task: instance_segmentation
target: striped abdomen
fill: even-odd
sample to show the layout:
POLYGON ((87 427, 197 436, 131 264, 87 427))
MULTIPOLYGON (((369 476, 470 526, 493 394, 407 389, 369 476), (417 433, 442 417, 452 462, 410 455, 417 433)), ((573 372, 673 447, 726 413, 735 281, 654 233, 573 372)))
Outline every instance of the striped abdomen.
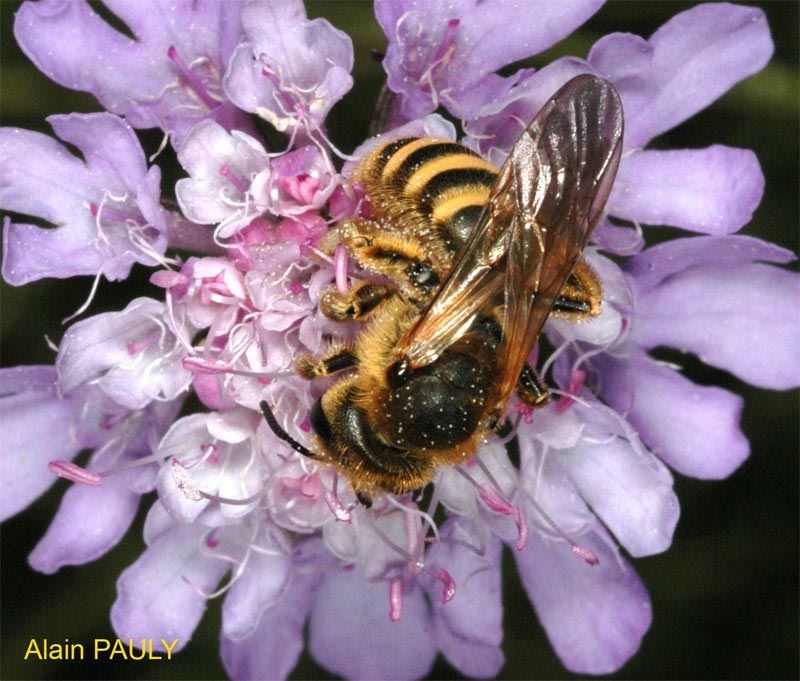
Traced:
POLYGON ((354 172, 353 180, 363 184, 377 217, 385 220, 388 227, 401 231, 410 230, 420 239, 442 243, 451 254, 461 245, 471 230, 488 199, 497 174, 497 169, 474 152, 454 142, 431 138, 403 138, 388 142, 370 153, 354 172))

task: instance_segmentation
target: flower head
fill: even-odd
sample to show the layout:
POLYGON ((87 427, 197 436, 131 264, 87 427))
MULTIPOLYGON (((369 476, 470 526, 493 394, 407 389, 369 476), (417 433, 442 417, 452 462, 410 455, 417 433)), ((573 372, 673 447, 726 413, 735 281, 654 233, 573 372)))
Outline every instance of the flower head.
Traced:
MULTIPOLYGON (((56 135, 79 150, 83 160, 46 135, 18 129, 0 129, 0 208, 58 225, 48 229, 6 219, 3 275, 10 284, 77 275, 125 279, 135 262, 152 268, 149 290, 120 311, 95 314, 69 326, 60 341, 54 366, 2 369, 2 517, 21 511, 60 476, 73 482, 52 525, 29 558, 43 573, 98 558, 121 539, 146 493, 145 551, 120 576, 110 619, 120 639, 189 642, 210 598, 222 597, 221 657, 232 678, 285 678, 305 645, 324 668, 348 678, 425 676, 439 652, 465 677, 492 677, 502 669, 501 547, 508 546, 539 620, 563 664, 574 673, 603 674, 616 671, 637 651, 653 617, 649 596, 629 560, 667 550, 680 514, 671 471, 704 479, 726 477, 746 459, 750 447, 739 426, 742 398, 721 387, 697 384, 652 355, 655 348, 673 347, 762 388, 783 389, 800 384, 798 275, 783 268, 795 255, 751 236, 735 235, 757 208, 765 183, 751 151, 715 145, 699 150, 646 149, 653 138, 688 118, 768 61, 773 47, 762 11, 744 6, 703 4, 678 14, 647 39, 627 34, 605 35, 587 54, 500 76, 497 71, 551 47, 592 15, 601 3, 428 3, 411 0, 376 0, 374 13, 389 42, 384 64, 394 127, 357 147, 344 165, 326 130, 326 114, 352 87, 353 49, 349 37, 324 19, 309 19, 301 2, 156 3, 157 10, 115 9, 136 40, 112 28, 83 1, 24 2, 14 23, 17 39, 36 65, 61 84, 92 92, 111 113, 51 117, 56 135), (578 325, 554 314, 530 358, 550 386, 551 401, 535 409, 515 398, 508 410, 509 433, 489 431, 473 456, 438 470, 425 490, 365 498, 324 445, 328 418, 319 404, 347 384, 336 371, 369 372, 351 364, 369 330, 388 323, 386 313, 351 322, 334 307, 353 288, 391 295, 391 270, 371 268, 356 239, 342 237, 341 225, 373 224, 377 236, 391 231, 380 203, 357 179, 359 164, 380 144, 417 136, 455 140, 460 121, 463 145, 500 166, 535 113, 566 81, 583 72, 602 77, 618 90, 625 114, 624 151, 609 202, 584 257, 603 284, 601 311, 578 325), (149 168, 131 127, 159 127, 170 136, 184 175, 161 200, 159 166, 149 168), (700 234, 649 245, 643 225, 670 225, 700 234), (265 122, 287 138, 273 150, 257 130, 265 122), (83 45, 48 39, 66 31, 83 45), (72 460, 85 448, 93 452, 83 466, 72 460)), ((413 248, 416 236, 410 228, 392 243, 413 248)), ((369 442, 392 446, 379 431, 369 442)))

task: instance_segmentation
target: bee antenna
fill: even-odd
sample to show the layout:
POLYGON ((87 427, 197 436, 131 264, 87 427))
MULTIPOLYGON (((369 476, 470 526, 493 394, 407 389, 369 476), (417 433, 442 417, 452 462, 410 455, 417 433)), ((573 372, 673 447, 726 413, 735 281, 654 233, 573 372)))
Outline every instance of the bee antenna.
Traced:
POLYGON ((266 421, 273 432, 278 438, 286 442, 296 451, 301 454, 310 458, 314 458, 314 454, 308 449, 293 438, 283 429, 277 421, 267 401, 264 400, 260 402, 260 407, 266 421))

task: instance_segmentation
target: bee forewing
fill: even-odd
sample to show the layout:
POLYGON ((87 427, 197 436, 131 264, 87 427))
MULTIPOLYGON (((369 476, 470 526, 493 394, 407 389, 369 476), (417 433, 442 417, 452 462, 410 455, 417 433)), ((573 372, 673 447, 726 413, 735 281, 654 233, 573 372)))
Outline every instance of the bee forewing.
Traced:
POLYGON ((457 256, 454 267, 417 324, 401 340, 395 352, 417 367, 431 363, 469 330, 476 317, 502 305, 504 338, 497 363, 503 373, 498 382, 494 404, 502 408, 513 391, 522 368, 557 297, 604 208, 616 174, 622 148, 623 118, 619 97, 611 83, 591 75, 581 75, 569 81, 545 104, 515 145, 500 172, 489 201, 470 236, 457 256))

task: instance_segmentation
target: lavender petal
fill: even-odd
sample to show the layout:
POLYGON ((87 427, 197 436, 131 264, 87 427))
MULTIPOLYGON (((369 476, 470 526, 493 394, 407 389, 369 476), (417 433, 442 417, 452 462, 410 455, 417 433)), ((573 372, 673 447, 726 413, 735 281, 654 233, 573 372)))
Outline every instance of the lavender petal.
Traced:
POLYGON ((303 629, 311 605, 318 579, 315 573, 296 570, 292 574, 287 585, 275 603, 261 617, 257 626, 248 637, 240 640, 231 639, 223 634, 221 638, 221 656, 227 673, 236 681, 244 681, 252 679, 285 679, 296 664, 303 649, 303 629))
POLYGON ((259 551, 250 551, 244 570, 233 583, 226 596, 223 605, 222 637, 233 642, 239 642, 252 635, 256 635, 256 630, 263 616, 274 617, 273 608, 280 607, 279 603, 287 598, 287 592, 291 587, 294 580, 291 575, 291 560, 276 541, 271 538, 267 532, 262 531, 257 538, 259 551))
POLYGON ((67 491, 56 514, 45 535, 38 543, 29 556, 29 563, 35 570, 48 574, 54 573, 65 565, 80 565, 97 559, 115 546, 126 533, 136 514, 140 496, 128 490, 129 475, 120 474, 104 479, 101 485, 96 487, 74 484, 67 491))
POLYGON ((48 229, 5 221, 3 274, 8 282, 17 285, 45 277, 65 277, 102 273, 110 280, 125 279, 135 261, 152 266, 166 249, 166 213, 150 211, 149 218, 159 220, 152 224, 143 218, 139 202, 151 206, 158 201, 158 188, 147 173, 142 150, 134 133, 124 121, 108 113, 52 116, 48 119, 61 138, 76 144, 86 159, 85 163, 69 153, 61 144, 42 134, 14 128, 0 128, 0 208, 39 217, 59 227, 48 229))
POLYGON ((742 265, 734 270, 713 266, 713 256, 704 264, 674 275, 637 299, 638 317, 630 338, 643 347, 670 346, 696 355, 705 363, 725 369, 751 384, 770 389, 788 389, 800 385, 800 278, 797 273, 760 263, 742 265))
POLYGON ((630 345, 625 348, 625 355, 619 359, 606 355, 594 357, 592 362, 603 377, 602 396, 612 408, 624 413, 653 453, 675 470, 685 475, 705 479, 721 479, 731 474, 749 455, 749 444, 739 425, 743 399, 723 389, 696 385, 674 370, 661 365, 630 345))
POLYGON ((444 569, 455 582, 455 596, 443 604, 443 584, 432 579, 427 589, 434 613, 436 642, 448 661, 467 678, 488 678, 496 676, 505 661, 500 645, 503 637, 500 562, 502 544, 494 537, 488 536, 482 556, 461 544, 447 542, 454 539, 470 544, 480 541, 479 521, 471 521, 453 516, 440 530, 441 541, 433 545, 427 554, 426 562, 434 571, 444 569))
POLYGON ((652 617, 651 607, 647 592, 633 569, 594 531, 577 538, 581 546, 592 551, 600 563, 591 567, 574 554, 567 542, 546 539, 533 532, 524 551, 514 553, 521 580, 552 645, 562 662, 570 671, 580 674, 607 674, 618 670, 638 649, 642 638, 650 625, 652 617))
POLYGON ((124 639, 153 639, 155 649, 164 650, 160 640, 164 639, 169 643, 176 639, 175 651, 182 649, 189 641, 206 607, 206 594, 211 592, 230 565, 202 548, 207 528, 199 525, 176 526, 164 533, 149 545, 138 559, 122 573, 117 583, 117 598, 111 609, 111 622, 118 636, 124 639))
POLYGON ((242 3, 211 0, 182 0, 167 7, 159 2, 111 2, 112 10, 129 28, 136 38, 132 40, 108 24, 83 1, 45 0, 23 3, 15 18, 14 30, 18 43, 40 70, 57 82, 69 88, 92 92, 109 111, 123 115, 136 128, 160 127, 172 135, 178 148, 182 137, 195 122, 209 116, 247 130, 246 119, 223 100, 220 77, 235 46, 242 37, 240 16, 242 3), (168 55, 171 49, 193 75, 187 76, 168 55))
POLYGON ((359 566, 352 569, 337 568, 327 572, 315 598, 309 624, 309 650, 316 660, 327 669, 348 679, 381 678, 390 669, 394 679, 408 679, 419 678, 427 673, 436 654, 431 628, 430 614, 421 589, 412 583, 403 593, 403 610, 401 619, 395 623, 389 620, 389 584, 385 581, 368 582, 359 566))
MULTIPOLYGON (((640 148, 657 135, 676 126, 710 104, 741 80, 761 70, 772 56, 773 46, 765 16, 762 9, 726 3, 708 3, 695 6, 675 16, 655 32, 649 41, 652 51, 652 62, 648 73, 644 76, 640 55, 634 63, 636 77, 619 82, 619 90, 626 109, 626 147, 640 148)), ((617 65, 633 53, 630 45, 618 40, 617 65)), ((621 75, 618 66, 611 78, 621 75)), ((612 61, 607 53, 602 61, 612 61)))
POLYGON ((507 64, 529 57, 546 49, 578 27, 600 8, 603 2, 596 0, 582 0, 565 5, 536 0, 514 5, 481 4, 466 0, 437 5, 414 0, 379 0, 375 6, 376 16, 390 43, 384 61, 389 88, 402 95, 402 112, 409 121, 432 112, 441 101, 457 116, 465 115, 465 103, 480 81, 507 64))
POLYGON ((72 436, 70 428, 75 407, 67 400, 57 397, 55 368, 48 366, 27 366, 0 369, 0 452, 0 519, 4 520, 27 507, 56 481, 56 477, 48 470, 48 462, 55 459, 71 460, 81 449, 84 444, 72 436))
POLYGON ((651 225, 671 225, 698 232, 710 234, 727 234, 738 230, 750 220, 763 195, 764 179, 758 162, 752 151, 718 145, 701 150, 647 151, 631 154, 621 164, 607 208, 609 213, 618 218, 651 225))

